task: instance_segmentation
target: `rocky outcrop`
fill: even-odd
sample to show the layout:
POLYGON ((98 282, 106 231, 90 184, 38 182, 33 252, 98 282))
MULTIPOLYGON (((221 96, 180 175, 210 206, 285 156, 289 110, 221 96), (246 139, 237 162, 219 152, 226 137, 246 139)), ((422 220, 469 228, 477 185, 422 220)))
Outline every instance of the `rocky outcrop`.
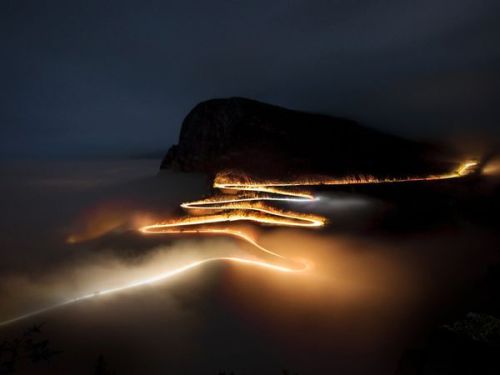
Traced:
MULTIPOLYGON (((421 171, 429 172, 429 162, 433 151, 431 147, 380 132, 360 125, 352 120, 296 111, 243 98, 210 99, 199 104, 188 114, 183 123, 178 144, 169 149, 161 165, 161 169, 169 169, 215 173, 223 169, 236 169, 256 175, 294 175, 308 173, 325 173, 337 175, 358 173, 362 174, 395 175, 415 174, 421 171)), ((446 167, 433 165, 434 168, 446 167)))

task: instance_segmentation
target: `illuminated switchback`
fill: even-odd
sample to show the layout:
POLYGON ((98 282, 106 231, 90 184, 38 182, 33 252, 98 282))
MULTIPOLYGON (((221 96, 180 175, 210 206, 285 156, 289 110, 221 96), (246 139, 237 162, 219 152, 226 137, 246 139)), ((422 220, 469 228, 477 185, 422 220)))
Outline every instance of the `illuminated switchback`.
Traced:
POLYGON ((297 202, 308 202, 318 199, 310 192, 293 190, 303 187, 338 185, 397 183, 440 180, 459 178, 474 173, 478 163, 474 161, 463 162, 455 171, 447 174, 421 177, 379 179, 369 176, 336 179, 330 178, 305 179, 287 182, 279 181, 254 181, 243 178, 230 178, 223 174, 216 176, 213 187, 225 191, 231 191, 237 195, 224 195, 180 204, 188 212, 205 211, 209 214, 198 216, 190 216, 144 226, 137 230, 144 235, 219 235, 232 237, 250 244, 257 250, 273 258, 280 263, 286 263, 286 266, 270 262, 238 257, 216 257, 199 260, 145 279, 133 281, 124 285, 99 291, 74 298, 0 322, 0 327, 68 305, 97 297, 163 281, 209 263, 218 262, 228 262, 253 266, 277 272, 293 273, 310 270, 312 266, 310 262, 303 260, 290 259, 261 245, 251 234, 241 230, 214 226, 223 223, 233 223, 239 221, 248 221, 261 224, 294 227, 317 228, 324 226, 326 222, 325 218, 317 215, 284 211, 265 203, 274 201, 297 202))

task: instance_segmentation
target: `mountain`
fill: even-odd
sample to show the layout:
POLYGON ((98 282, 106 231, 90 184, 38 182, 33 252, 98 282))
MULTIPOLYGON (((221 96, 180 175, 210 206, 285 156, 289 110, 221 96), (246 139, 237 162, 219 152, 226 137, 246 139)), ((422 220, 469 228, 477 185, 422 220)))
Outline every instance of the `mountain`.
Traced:
POLYGON ((380 176, 395 176, 436 173, 453 168, 450 164, 437 160, 447 160, 450 154, 433 146, 387 134, 361 125, 353 120, 292 110, 244 98, 234 97, 225 99, 213 99, 202 102, 195 106, 183 121, 178 144, 170 148, 162 161, 161 169, 166 169, 213 174, 221 170, 236 169, 253 175, 278 177, 305 174, 326 174, 335 175, 370 174, 380 176))

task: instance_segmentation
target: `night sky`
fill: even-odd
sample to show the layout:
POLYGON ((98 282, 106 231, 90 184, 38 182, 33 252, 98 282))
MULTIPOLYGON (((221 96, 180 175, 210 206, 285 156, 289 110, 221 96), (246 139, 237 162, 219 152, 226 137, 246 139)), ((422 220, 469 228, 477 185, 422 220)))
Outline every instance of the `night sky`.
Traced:
POLYGON ((221 1, 142 1, 3 0, 0 4, 0 154, 2 158, 128 155, 165 151, 177 139, 182 119, 197 102, 215 97, 244 96, 292 108, 350 117, 371 126, 409 136, 428 136, 467 132, 498 133, 500 82, 500 4, 499 0, 339 1, 221 1))

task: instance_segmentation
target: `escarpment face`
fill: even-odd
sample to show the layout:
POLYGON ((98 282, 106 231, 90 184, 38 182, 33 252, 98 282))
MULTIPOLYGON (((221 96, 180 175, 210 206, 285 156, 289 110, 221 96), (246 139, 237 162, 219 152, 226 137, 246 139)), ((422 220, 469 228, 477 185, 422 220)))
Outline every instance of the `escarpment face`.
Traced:
MULTIPOLYGON (((320 173, 332 175, 361 174, 401 176, 414 175, 431 170, 440 173, 450 169, 451 165, 436 162, 437 158, 432 155, 436 151, 428 145, 400 138, 365 127, 351 120, 291 110, 243 98, 230 98, 228 99, 214 99, 200 103, 188 114, 183 122, 178 144, 169 149, 161 165, 161 169, 171 169, 191 172, 195 171, 213 174, 225 169, 237 169, 247 173, 271 177, 313 173, 320 173)), ((443 154, 443 150, 439 150, 440 158, 443 154)))

